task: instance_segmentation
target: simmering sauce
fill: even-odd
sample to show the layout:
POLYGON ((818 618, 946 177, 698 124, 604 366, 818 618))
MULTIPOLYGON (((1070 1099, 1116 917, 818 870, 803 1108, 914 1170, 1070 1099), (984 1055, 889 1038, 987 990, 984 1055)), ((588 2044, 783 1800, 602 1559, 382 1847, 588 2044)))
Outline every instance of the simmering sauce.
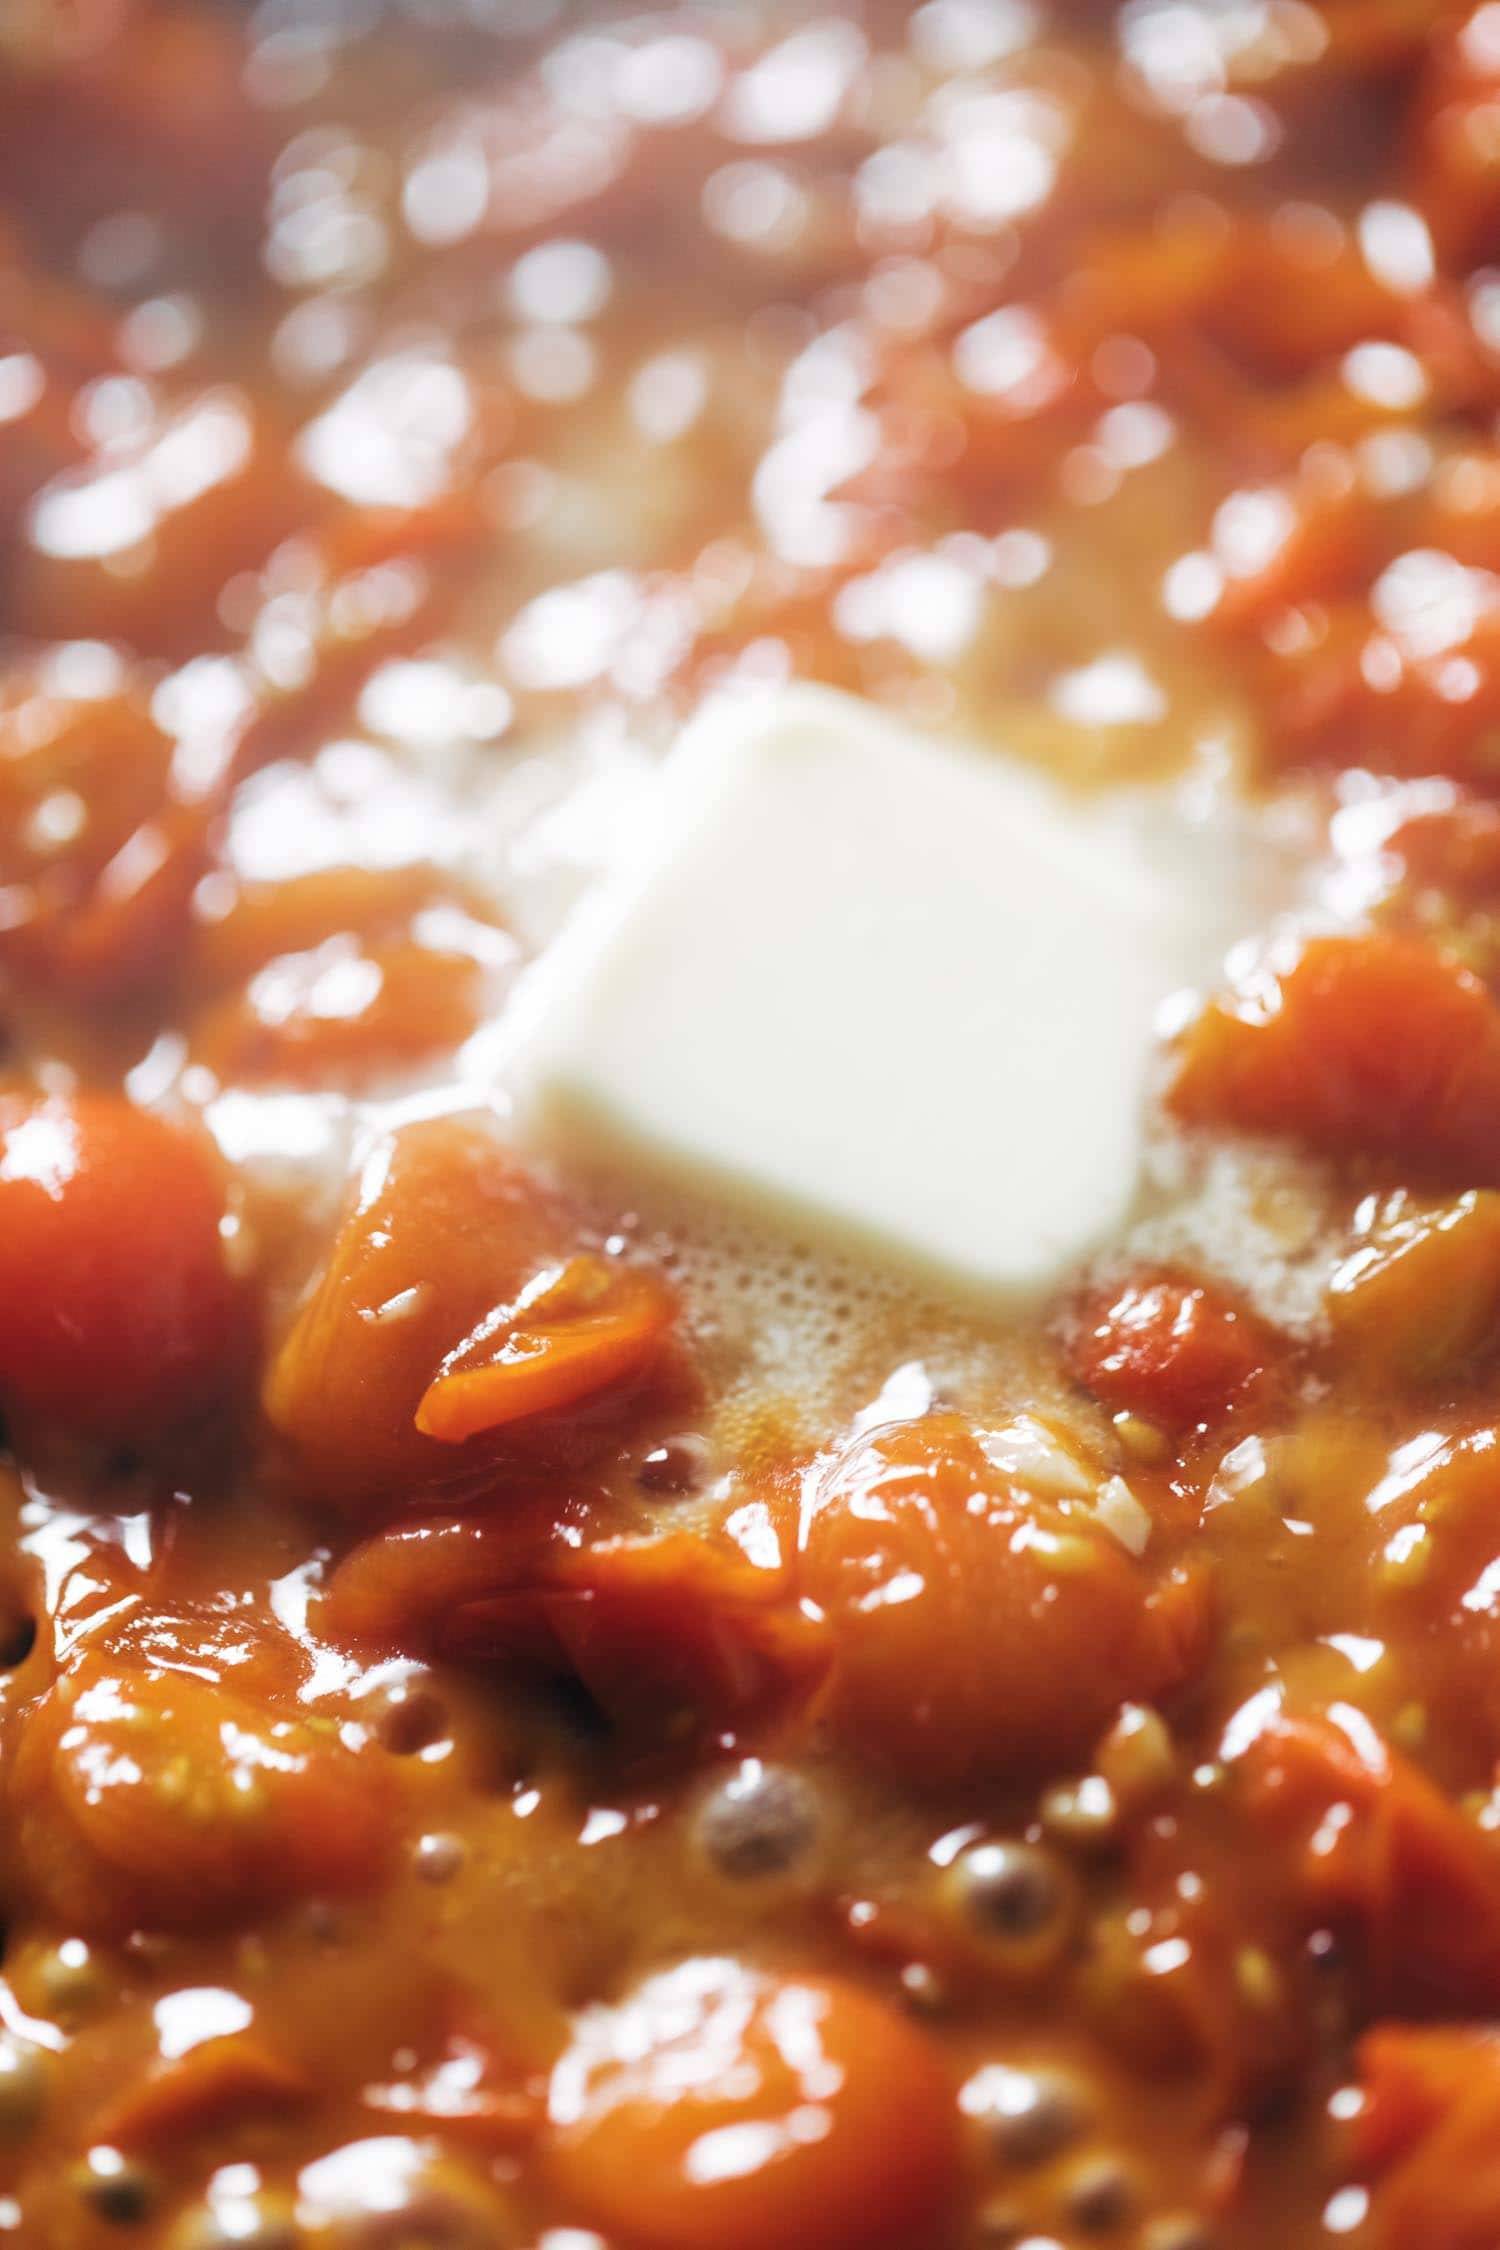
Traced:
MULTIPOLYGON (((1427 0, 953 0, 572 7, 553 0, 7 0, 0 46, 0 2242, 88 2250, 1498 2250, 1500 2207, 1500 9, 1427 0), (513 1020, 576 914, 618 871, 670 744, 714 700, 815 682, 1138 827, 1138 852, 1225 917, 1212 975, 1162 1011, 1142 1068, 1144 1181, 1108 1245, 997 1310, 677 1180, 518 1136, 513 1020)), ((943 1009, 885 1020, 850 1145, 960 1084, 943 1009)), ((763 902, 820 943, 816 896, 763 902)), ((668 1074, 643 1007, 637 1072, 668 1074)))

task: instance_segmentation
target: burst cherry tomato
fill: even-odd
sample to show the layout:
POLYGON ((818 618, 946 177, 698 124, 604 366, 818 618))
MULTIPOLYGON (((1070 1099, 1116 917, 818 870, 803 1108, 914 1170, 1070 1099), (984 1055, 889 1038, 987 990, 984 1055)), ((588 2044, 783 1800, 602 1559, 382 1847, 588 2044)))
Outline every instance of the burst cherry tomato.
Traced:
POLYGON ((26 1719, 11 1775, 11 1816, 24 1840, 30 1882, 45 1904, 74 1923, 106 1934, 135 1925, 171 1928, 214 1924, 254 1907, 309 1892, 358 1888, 380 1869, 387 1838, 388 1794, 383 1766, 344 1747, 335 1729, 194 1675, 100 1657, 61 1678, 26 1719))
POLYGON ((1149 1275, 1085 1303, 1068 1355, 1075 1375, 1110 1408, 1132 1412, 1174 1430, 1205 1422, 1222 1412, 1265 1364, 1270 1342, 1256 1321, 1227 1298, 1209 1288, 1172 1275, 1149 1275))
POLYGON ((807 1501, 798 1584, 827 1624, 832 1663, 822 1710, 832 1733, 921 1788, 1044 1769, 1084 1754, 1121 1701, 1164 1693, 1192 1667, 1204 1620, 1193 1587, 1157 1583, 1087 1507, 1043 1499, 991 1465, 972 1431, 956 1416, 936 1416, 856 1443, 827 1469, 807 1501))
POLYGON ((1377 932, 1354 937, 1315 937, 1275 982, 1211 1005, 1188 1032, 1170 1101, 1184 1120, 1296 1137, 1319 1152, 1395 1157, 1424 1174, 1472 1185, 1500 1181, 1500 1010, 1481 980, 1458 962, 1417 939, 1377 932))

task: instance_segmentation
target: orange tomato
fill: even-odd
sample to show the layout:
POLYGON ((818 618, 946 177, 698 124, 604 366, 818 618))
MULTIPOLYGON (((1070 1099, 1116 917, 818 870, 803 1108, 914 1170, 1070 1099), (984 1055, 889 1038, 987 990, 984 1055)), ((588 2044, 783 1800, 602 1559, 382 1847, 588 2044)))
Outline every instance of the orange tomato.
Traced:
POLYGON ((626 1392, 626 1378, 641 1376, 661 1354, 674 1305, 663 1284, 643 1271, 591 1256, 558 1261, 572 1222, 564 1206, 478 1118, 428 1120, 384 1139, 364 1164, 355 1200, 328 1261, 271 1367, 264 1393, 268 1416, 290 1442, 300 1473, 331 1497, 369 1496, 402 1484, 441 1486, 470 1474, 493 1456, 485 1445, 535 1422, 542 1447, 587 1454, 626 1392))
POLYGON ((1323 1153, 1387 1155, 1469 1185, 1500 1180, 1500 1010, 1482 982, 1459 963, 1414 938, 1376 932, 1359 937, 1315 937, 1277 978, 1211 1004, 1187 1032, 1168 1101, 1183 1120, 1298 1137, 1323 1153))
POLYGON ((800 2250, 903 2250, 936 2240, 956 2172, 955 2107, 941 2062, 923 2034, 899 2014, 852 1984, 829 1978, 774 1977, 728 1959, 693 1959, 648 1979, 617 2005, 587 2011, 552 2076, 550 2174, 561 2197, 631 2250, 765 2250, 768 2243, 795 2242, 800 2250))
POLYGON ((792 1579, 781 1560, 743 1549, 729 1537, 675 1529, 664 1534, 601 1540, 560 1557, 544 1612, 569 1667, 603 1710, 622 1722, 651 1726, 676 1738, 751 1713, 762 1714, 808 1688, 827 1658, 824 1637, 816 1621, 801 1613, 791 1599, 792 1579))
POLYGON ((494 990, 497 971, 511 967, 519 952, 495 922, 491 909, 435 866, 419 862, 390 870, 337 864, 279 882, 241 883, 198 912, 192 934, 191 991, 205 1003, 191 1019, 191 1051, 222 1082, 269 1079, 305 1083, 323 1073, 347 1082, 388 1074, 458 1046, 473 1030, 494 990))
POLYGON ((225 1199, 222 1174, 205 1139, 118 1096, 82 1093, 66 1101, 0 1096, 0 1397, 23 1419, 72 1426, 106 1438, 144 1438, 162 1423, 180 1421, 213 1397, 225 1377, 242 1320, 238 1293, 225 1264, 221 1225, 225 1199))
POLYGON ((216 1682, 101 1655, 89 1658, 59 1680, 23 1722, 12 1768, 10 1805, 29 1885, 47 1908, 93 1931, 205 1925, 309 1892, 353 1889, 373 1880, 384 1860, 389 1806, 385 1769, 367 1747, 358 1757, 341 1743, 334 1722, 284 1715, 216 1682))
POLYGON ((1077 1379, 1112 1409, 1132 1412, 1175 1430, 1206 1422, 1219 1415, 1264 1367, 1272 1345, 1259 1323, 1219 1292, 1173 1275, 1146 1276, 1085 1302, 1066 1356, 1077 1379))
POLYGON ((511 1494, 503 1514, 481 1513, 453 1517, 433 1516, 389 1526, 353 1548, 339 1561, 329 1580, 323 1611, 324 1628, 339 1638, 366 1645, 450 1656, 481 1656, 523 1667, 538 1655, 544 1664, 553 1656, 553 1640, 538 1606, 537 1589, 556 1567, 555 1540, 576 1537, 592 1520, 586 1502, 558 1510, 549 1496, 524 1497, 511 1494))
POLYGON ((1388 2004, 1413 2007, 1500 2006, 1500 1851, 1418 1768, 1390 1748, 1361 1714, 1337 1706, 1327 1716, 1276 1715, 1244 1750, 1239 1766, 1257 1819, 1268 1833, 1293 1840, 1300 1854, 1296 1881, 1310 1912, 1351 1921, 1364 1940, 1369 1987, 1388 2004))
POLYGON ((833 1733, 919 1788, 1054 1769, 1087 1751, 1122 1700, 1161 1695, 1189 1670, 1202 1621, 1193 1603, 1180 1609, 1086 1508, 1041 1499, 990 1465, 975 1435, 957 1417, 941 1416, 859 1440, 826 1467, 805 1504, 797 1580, 804 1598, 826 1619, 831 1660, 822 1714, 833 1733))
POLYGON ((416 1425, 417 1408, 444 1359, 502 1301, 514 1300, 526 1278, 556 1254, 565 1227, 561 1208, 479 1118, 447 1118, 416 1124, 381 1141, 363 1165, 354 1199, 325 1266, 270 1368, 265 1391, 266 1412, 292 1448, 300 1473, 324 1495, 346 1498, 382 1491, 404 1481, 440 1481, 453 1474, 453 1454, 416 1425))
POLYGON ((418 1404, 415 1420, 419 1431, 450 1444, 531 1416, 560 1409, 640 1374, 650 1363, 675 1319, 675 1301, 664 1283, 652 1272, 584 1253, 538 1276, 512 1305, 491 1316, 450 1355, 418 1404))
POLYGON ((357 1642, 489 1664, 510 1673, 575 1677, 610 1718, 638 1733, 643 1727, 680 1735, 685 1714, 698 1726, 765 1709, 811 1679, 822 1658, 822 1635, 792 1602, 790 1574, 783 1560, 746 1552, 727 1535, 684 1529, 634 1536, 609 1536, 607 1511, 576 1495, 562 1512, 551 1495, 508 1495, 504 1512, 395 1525, 355 1548, 338 1564, 329 1583, 323 1620, 333 1633, 357 1642))

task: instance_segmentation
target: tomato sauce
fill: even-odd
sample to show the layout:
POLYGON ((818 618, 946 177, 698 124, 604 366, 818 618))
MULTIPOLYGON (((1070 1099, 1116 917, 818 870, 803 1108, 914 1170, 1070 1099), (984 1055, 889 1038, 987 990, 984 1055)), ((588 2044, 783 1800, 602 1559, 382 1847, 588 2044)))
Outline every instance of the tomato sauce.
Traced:
POLYGON ((237 7, 211 0, 9 0, 0 44, 0 2241, 52 2250, 1136 2250, 1498 2250, 1500 2164, 1500 8, 1439 0, 934 0, 578 8, 527 0, 237 7), (819 679, 1078 783, 1171 793, 1278 870, 1264 928, 1161 1041, 1146 1204, 1117 1244, 1030 1315, 987 1319, 703 1209, 516 1152, 500 1058, 510 995, 598 873, 666 741, 716 688, 819 679))

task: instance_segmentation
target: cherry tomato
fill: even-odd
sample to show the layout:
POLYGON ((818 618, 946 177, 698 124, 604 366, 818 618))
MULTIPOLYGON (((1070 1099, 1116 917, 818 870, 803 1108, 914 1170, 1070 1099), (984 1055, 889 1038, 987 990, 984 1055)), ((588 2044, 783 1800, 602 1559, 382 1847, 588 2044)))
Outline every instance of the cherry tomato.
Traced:
POLYGON ((322 1618, 331 1632, 371 1648, 397 1647, 550 1679, 571 1673, 622 1732, 680 1738, 733 1717, 783 1704, 814 1677, 822 1658, 822 1635, 790 1600, 789 1575, 778 1558, 746 1553, 729 1535, 679 1527, 633 1536, 611 1536, 608 1505, 575 1489, 561 1510, 551 1489, 528 1494, 511 1487, 498 1510, 397 1524, 352 1549, 331 1573, 322 1618))
POLYGON ((661 1360, 674 1303, 666 1287, 642 1270, 592 1255, 559 1258, 575 1222, 564 1204, 498 1139, 482 1117, 446 1117, 408 1126, 373 1149, 329 1259, 272 1365, 265 1392, 268 1415, 290 1443, 298 1473, 324 1496, 352 1500, 462 1481, 519 1431, 543 1453, 583 1458, 661 1360))
POLYGON ((368 1752, 358 1757, 340 1742, 335 1726, 298 1713, 282 1716, 270 1705, 194 1675, 101 1656, 87 1660, 56 1683, 24 1723, 12 1773, 12 1805, 30 1881, 49 1907, 92 1930, 209 1925, 240 1912, 312 1891, 353 1889, 372 1879, 384 1857, 388 1795, 384 1768, 368 1752))
POLYGON ((1299 1137, 1311 1147, 1333 1155, 1364 1153, 1396 1157, 1431 1174, 1473 1185, 1500 1181, 1500 1010, 1480 979, 1455 960, 1416 939, 1377 932, 1355 937, 1315 937, 1275 982, 1211 1004, 1187 1034, 1170 1101, 1183 1119, 1299 1137))
POLYGON ((1310 1918, 1350 1923, 1364 1945, 1367 1985, 1389 2004, 1418 2009, 1500 2005, 1500 1855, 1487 1835, 1455 1806, 1416 1765, 1391 1749, 1360 1712, 1337 1705, 1327 1716, 1295 1717, 1280 1713, 1265 1724, 1243 1753, 1239 1768, 1264 1837, 1290 1841, 1300 1855, 1296 1884, 1310 1918))
POLYGON ((299 1467, 327 1495, 356 1497, 408 1480, 438 1480, 452 1473, 453 1451, 417 1429, 418 1405, 446 1355, 557 1251, 563 1227, 558 1206, 480 1119, 445 1118, 414 1125, 380 1143, 369 1156, 333 1251, 271 1367, 266 1388, 266 1410, 295 1453, 299 1467))
POLYGON ((1359 2083, 1365 2102, 1353 2128, 1356 2158, 1372 2183, 1372 2238, 1384 2250, 1487 2250, 1500 2236, 1500 2040, 1489 2025, 1424 2026, 1381 2024, 1361 2039, 1357 2054, 1359 2083))
POLYGON ((848 1449, 822 1477, 807 1508, 799 1584, 827 1622, 832 1667, 822 1707, 831 1731, 920 1788, 1046 1769, 1085 1753, 1123 1699, 1152 1698, 1175 1683, 1192 1662, 1195 1627, 1153 1585, 1152 1577, 1085 1508, 1042 1500, 990 1465, 971 1430, 946 1416, 875 1434, 848 1449))
POLYGON ((552 2077, 549 2107, 555 2136, 550 2166, 559 2194, 630 2250, 766 2250, 769 2244, 795 2242, 799 2250, 899 2250, 934 2239, 955 2175, 955 2105, 941 2064, 925 2037, 905 2018, 852 1984, 818 1977, 777 1978, 728 1959, 693 1959, 648 1979, 616 2006, 588 2010, 552 2077))
POLYGON ((238 1295, 224 1260, 224 1183, 207 1143, 192 1133, 115 1095, 81 1094, 66 1101, 0 1097, 0 1396, 15 1414, 112 1438, 140 1438, 163 1421, 177 1422, 207 1400, 221 1382, 238 1336, 238 1295))
POLYGON ((1218 1415, 1264 1366, 1270 1343, 1257 1322, 1218 1292, 1170 1275, 1144 1276, 1085 1305, 1067 1357, 1078 1379, 1111 1409, 1130 1411, 1174 1430, 1205 1422, 1218 1415))

